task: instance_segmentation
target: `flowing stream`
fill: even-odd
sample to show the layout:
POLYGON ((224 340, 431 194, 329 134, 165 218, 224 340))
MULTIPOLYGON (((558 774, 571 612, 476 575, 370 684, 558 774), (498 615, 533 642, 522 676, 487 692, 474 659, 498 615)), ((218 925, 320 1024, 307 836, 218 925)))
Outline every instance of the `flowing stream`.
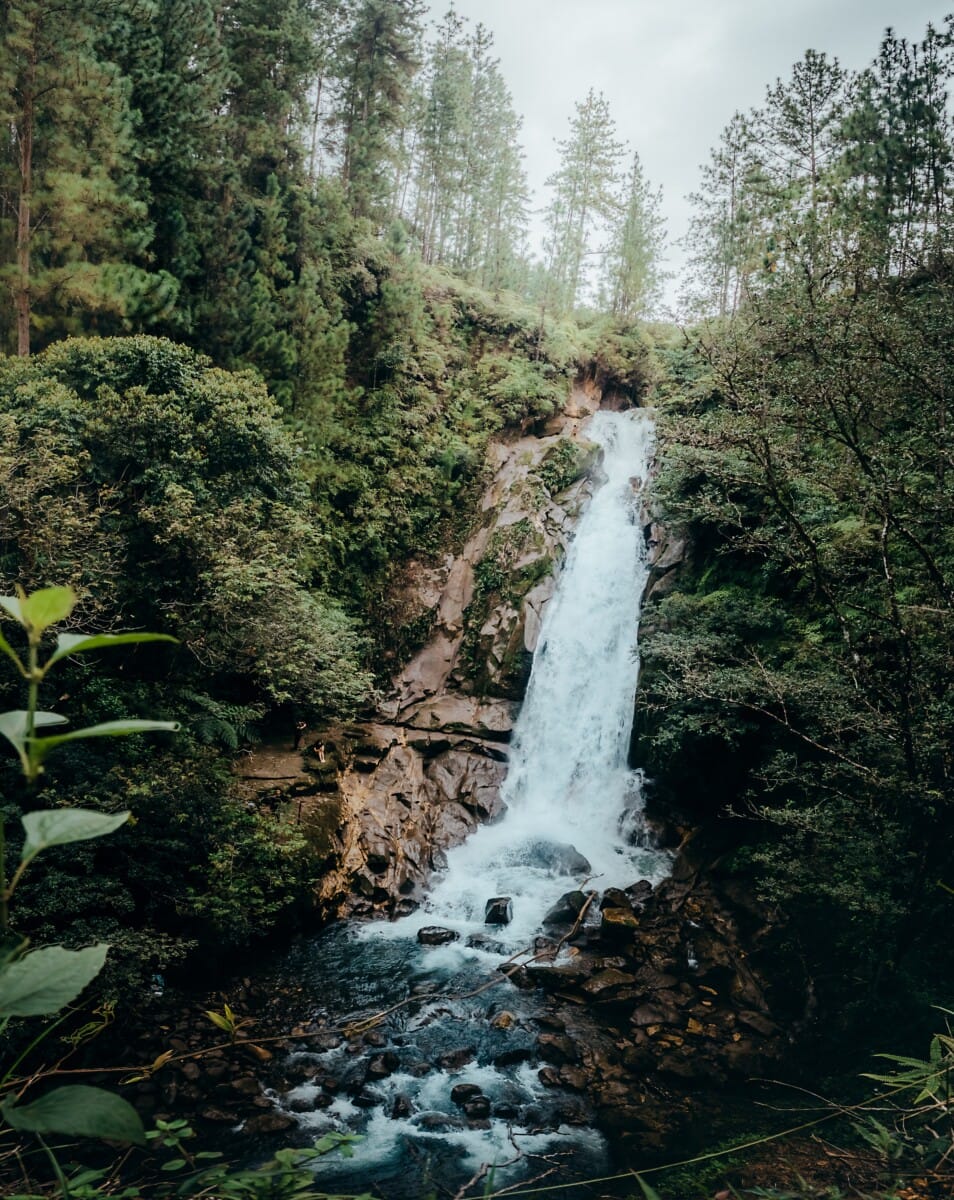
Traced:
POLYGON ((325 1049, 304 1049, 293 1056, 310 1078, 276 1101, 310 1136, 333 1128, 361 1133, 365 1139, 351 1163, 321 1167, 322 1184, 353 1191, 366 1187, 387 1198, 419 1196, 439 1183, 453 1194, 487 1164, 494 1164, 497 1186, 545 1174, 563 1154, 568 1178, 603 1168, 606 1150, 581 1099, 541 1082, 535 1035, 545 1023, 544 1003, 535 991, 519 991, 508 983, 486 987, 515 952, 533 956, 548 912, 571 889, 621 887, 666 876, 669 857, 650 846, 642 825, 641 773, 627 764, 638 668, 636 645, 639 605, 648 571, 639 518, 640 496, 653 452, 654 428, 650 413, 596 413, 586 435, 604 448, 604 478, 580 521, 553 598, 547 606, 528 690, 514 734, 505 788, 506 814, 453 850, 420 911, 395 922, 345 926, 303 945, 283 964, 283 973, 321 998, 321 1012, 338 1022, 399 1005, 393 1015, 360 1044, 331 1036, 325 1049), (485 925, 485 903, 493 897, 510 898, 513 918, 504 926, 485 925), (416 934, 431 925, 458 935, 449 945, 420 946, 416 934), (468 1110, 461 1104, 462 1085, 474 1092, 468 1110))

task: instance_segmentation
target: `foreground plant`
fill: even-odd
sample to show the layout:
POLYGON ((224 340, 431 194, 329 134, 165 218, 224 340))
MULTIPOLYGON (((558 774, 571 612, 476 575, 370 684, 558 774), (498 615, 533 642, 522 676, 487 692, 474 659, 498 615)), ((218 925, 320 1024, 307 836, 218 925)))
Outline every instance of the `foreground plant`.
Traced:
MULTIPOLYGON (((76 807, 28 812, 21 819, 25 835, 19 861, 8 883, 5 832, 0 823, 0 1033, 13 1018, 53 1017, 75 1001, 103 968, 109 946, 106 942, 73 951, 57 945, 35 950, 9 929, 9 903, 26 870, 45 849, 98 838, 116 830, 129 819, 129 812, 106 814, 76 807)), ((27 684, 26 709, 0 712, 0 731, 16 750, 26 783, 35 785, 48 754, 61 745, 83 739, 153 731, 172 732, 179 728, 176 722, 133 719, 116 720, 57 735, 40 737, 37 730, 69 723, 67 717, 38 709, 39 687, 55 664, 76 654, 139 642, 176 641, 168 635, 149 633, 91 634, 59 633, 53 652, 41 663, 41 643, 49 628, 69 617, 78 599, 69 587, 51 587, 27 595, 21 588, 15 596, 0 596, 0 607, 19 624, 26 636, 26 654, 21 656, 0 633, 0 649, 12 662, 27 684)), ((10 1089, 0 1102, 2 1117, 12 1129, 41 1136, 52 1133, 102 1138, 126 1143, 145 1144, 145 1134, 138 1114, 125 1100, 100 1088, 72 1084, 51 1090, 24 1104, 23 1090, 10 1089)), ((0 1078, 0 1092, 8 1088, 26 1054, 56 1026, 49 1024, 0 1078)), ((67 1189, 52 1153, 50 1159, 65 1193, 67 1189)))

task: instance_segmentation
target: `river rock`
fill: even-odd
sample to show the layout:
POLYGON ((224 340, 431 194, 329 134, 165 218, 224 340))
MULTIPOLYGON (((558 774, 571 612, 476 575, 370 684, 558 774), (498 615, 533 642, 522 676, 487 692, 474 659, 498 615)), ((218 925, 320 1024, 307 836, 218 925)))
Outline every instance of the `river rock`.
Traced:
POLYGON ((572 925, 578 918, 586 903, 586 894, 578 890, 574 890, 566 893, 554 904, 544 917, 542 922, 544 926, 559 925, 572 925))
POLYGON ((491 898, 486 902, 484 924, 499 926, 509 924, 513 916, 513 905, 510 897, 504 896, 491 898))
POLYGON ((451 1101, 460 1107, 464 1107, 466 1104, 482 1094, 482 1090, 478 1085, 470 1083, 462 1083, 454 1086, 451 1091, 451 1101))
POLYGON ((440 1055, 437 1060, 437 1066, 444 1070, 456 1070, 470 1062, 476 1056, 476 1049, 472 1047, 462 1047, 455 1050, 446 1052, 440 1055))
POLYGON ((578 1050, 574 1040, 565 1035, 550 1033, 539 1034, 537 1044, 541 1056, 546 1062, 558 1065, 576 1063, 579 1058, 578 1050))
POLYGON ((291 1116, 274 1111, 253 1117, 244 1124, 244 1132, 253 1135, 278 1133, 293 1127, 296 1123, 291 1116))
POLYGON ((540 840, 532 843, 527 852, 528 865, 545 868, 556 874, 567 875, 587 875, 593 870, 589 861, 570 844, 540 840))
POLYGON ((420 929, 417 934, 417 940, 420 945, 437 946, 444 945, 459 940, 460 934, 456 931, 436 926, 427 926, 420 929))
POLYGON ((462 1105, 464 1111, 470 1121, 484 1120, 489 1116, 491 1107, 489 1098, 481 1094, 474 1097, 462 1105))
POLYGON ((466 1128, 465 1123, 461 1118, 445 1113, 437 1111, 429 1111, 415 1115, 412 1119, 414 1125, 425 1131, 439 1133, 460 1130, 466 1128))
POLYGON ((372 1057, 367 1065, 366 1077, 369 1081, 385 1079, 399 1069, 400 1063, 398 1056, 392 1051, 386 1051, 385 1053, 372 1057))
POLYGON ((627 911, 631 911, 631 901, 626 892, 618 888, 608 888, 603 892, 600 903, 601 907, 601 911, 605 912, 609 909, 621 909, 627 911))
POLYGON ((409 1118, 414 1110, 410 1099, 405 1093, 397 1093, 394 1097, 391 1107, 390 1114, 391 1118, 396 1120, 409 1118))

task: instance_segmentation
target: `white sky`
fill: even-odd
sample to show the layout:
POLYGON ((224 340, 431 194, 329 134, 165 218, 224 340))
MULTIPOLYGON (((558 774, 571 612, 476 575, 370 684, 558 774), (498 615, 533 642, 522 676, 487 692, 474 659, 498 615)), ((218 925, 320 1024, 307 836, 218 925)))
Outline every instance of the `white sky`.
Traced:
MULTIPOLYGON (((546 202, 545 180, 559 164, 555 141, 566 136, 573 107, 592 87, 605 93, 619 133, 640 154, 646 176, 654 186, 661 185, 671 244, 686 232, 690 208, 685 196, 698 185, 699 170, 733 113, 760 104, 768 85, 788 76, 792 65, 810 48, 829 53, 849 69, 863 68, 876 56, 883 31, 889 25, 909 40, 920 40, 929 20, 939 26, 954 0, 548 0, 455 0, 454 7, 473 24, 481 21, 495 34, 495 51, 519 113, 524 117, 523 138, 529 182, 538 208, 546 202)), ((450 7, 449 0, 427 0, 436 19, 450 7)), ((669 268, 679 269, 682 254, 670 244, 669 268)))

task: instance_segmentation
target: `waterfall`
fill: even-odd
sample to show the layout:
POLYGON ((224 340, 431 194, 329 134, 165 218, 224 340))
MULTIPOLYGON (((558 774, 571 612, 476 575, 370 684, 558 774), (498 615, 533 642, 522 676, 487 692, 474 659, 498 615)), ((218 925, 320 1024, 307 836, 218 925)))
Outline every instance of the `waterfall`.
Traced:
POLYGON ((604 476, 578 526, 553 597, 546 610, 525 701, 514 732, 508 773, 501 793, 508 807, 502 821, 483 827, 448 855, 448 862, 421 911, 393 925, 394 935, 405 936, 425 925, 438 924, 466 933, 483 926, 487 898, 507 895, 513 902, 513 919, 505 930, 494 930, 494 939, 508 951, 527 945, 559 895, 590 881, 594 887, 627 886, 642 876, 656 881, 665 874, 669 857, 640 846, 641 775, 627 766, 638 669, 637 634, 639 607, 649 568, 639 520, 640 500, 655 444, 652 415, 640 410, 623 413, 600 412, 593 417, 586 435, 602 447, 604 476))
POLYGON ((586 431, 604 450, 603 478, 579 524, 544 620, 525 701, 516 726, 503 797, 508 808, 499 823, 484 826, 453 851, 422 908, 407 918, 331 929, 308 950, 292 976, 322 998, 337 1024, 369 1009, 387 1017, 366 1049, 332 1036, 330 1050, 300 1049, 295 1057, 309 1066, 307 1079, 278 1101, 312 1137, 331 1129, 360 1131, 364 1139, 354 1166, 321 1161, 322 1181, 404 1200, 429 1193, 438 1178, 448 1192, 468 1189, 493 1162, 499 1178, 537 1180, 540 1160, 521 1155, 559 1154, 562 1178, 590 1178, 607 1172, 606 1149, 585 1099, 554 1087, 540 1069, 534 1025, 545 1004, 535 992, 507 988, 504 1000, 484 994, 503 978, 492 969, 514 951, 529 951, 549 909, 563 893, 582 887, 625 887, 644 877, 656 882, 668 873, 669 855, 641 845, 641 774, 628 768, 627 758, 638 670, 636 640, 640 600, 648 570, 639 516, 640 495, 652 455, 654 431, 649 413, 597 414, 586 431), (502 928, 484 924, 486 900, 497 895, 511 898, 514 918, 502 928), (460 939, 443 946, 417 945, 414 934, 428 924, 457 930, 460 939), (328 1074, 335 1081, 330 1095, 319 1080, 328 1074))

